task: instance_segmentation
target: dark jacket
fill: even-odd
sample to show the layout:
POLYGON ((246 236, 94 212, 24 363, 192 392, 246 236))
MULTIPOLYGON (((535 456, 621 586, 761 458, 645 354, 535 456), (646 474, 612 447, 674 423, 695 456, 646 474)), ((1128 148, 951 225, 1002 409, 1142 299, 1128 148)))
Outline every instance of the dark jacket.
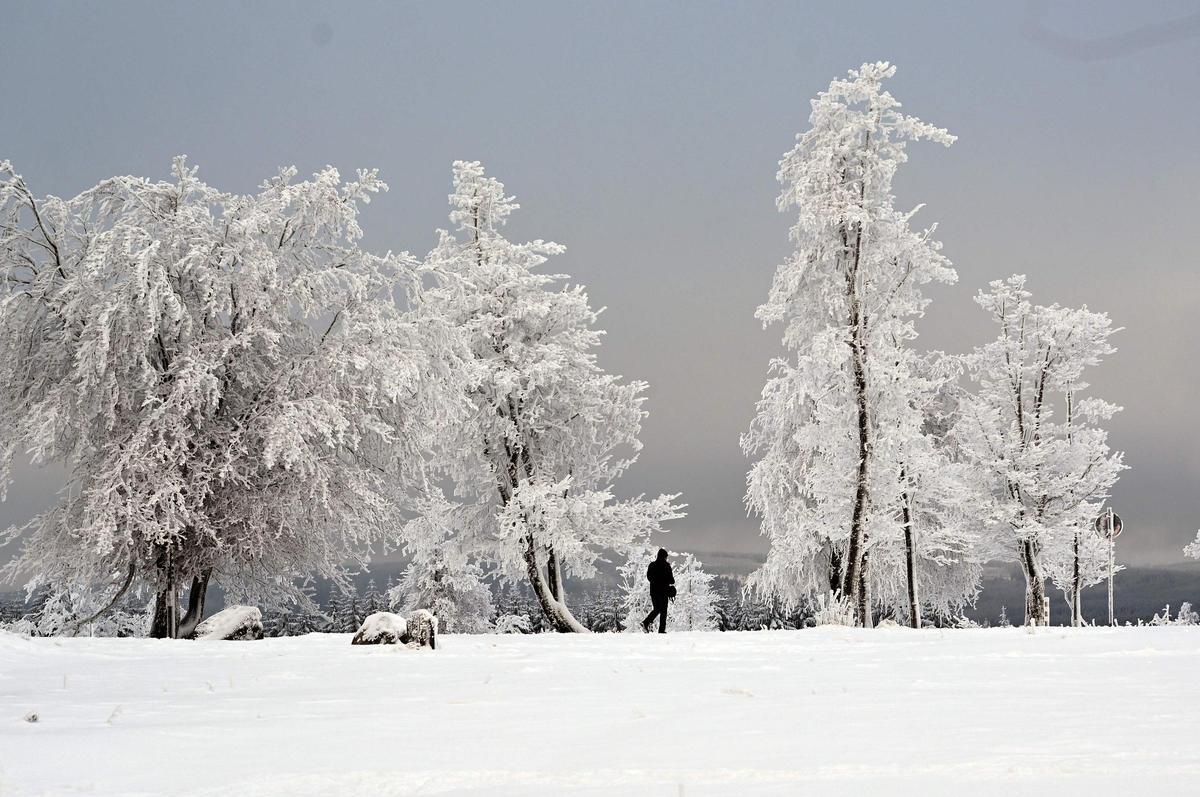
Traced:
POLYGON ((668 590, 668 586, 675 583, 670 563, 665 559, 657 559, 648 566, 647 573, 647 578, 649 582, 651 595, 666 597, 668 590))

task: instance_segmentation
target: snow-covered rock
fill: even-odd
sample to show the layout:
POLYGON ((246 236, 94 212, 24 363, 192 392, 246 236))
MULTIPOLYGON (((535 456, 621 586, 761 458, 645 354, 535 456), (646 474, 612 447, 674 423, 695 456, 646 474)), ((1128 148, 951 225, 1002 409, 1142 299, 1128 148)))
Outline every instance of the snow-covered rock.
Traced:
POLYGON ((240 605, 236 605, 227 608, 213 615, 198 625, 193 638, 200 640, 258 640, 263 638, 262 612, 256 607, 240 605))
POLYGON ((408 625, 406 619, 396 614, 389 612, 377 612, 366 617, 351 641, 355 645, 380 644, 402 644, 408 640, 408 625))
POLYGON ((389 612, 378 612, 368 616, 364 621, 352 640, 352 644, 358 645, 369 644, 401 644, 411 648, 436 647, 437 619, 430 611, 420 609, 411 613, 408 618, 389 612))
POLYGON ((438 627, 438 620, 429 610, 419 609, 411 613, 408 618, 409 638, 406 642, 409 646, 419 648, 423 647, 436 648, 436 638, 438 627))

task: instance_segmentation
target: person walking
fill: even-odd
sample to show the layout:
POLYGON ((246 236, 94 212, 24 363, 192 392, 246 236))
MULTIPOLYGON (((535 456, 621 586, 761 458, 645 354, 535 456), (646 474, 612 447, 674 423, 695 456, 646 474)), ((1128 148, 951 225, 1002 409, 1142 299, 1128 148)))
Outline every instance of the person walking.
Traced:
POLYGON ((648 566, 647 573, 653 610, 645 619, 642 624, 643 631, 649 634, 653 620, 657 617, 659 621, 658 633, 666 633, 667 614, 669 598, 674 597, 675 592, 673 571, 668 559, 668 550, 660 548, 657 554, 657 558, 648 566))

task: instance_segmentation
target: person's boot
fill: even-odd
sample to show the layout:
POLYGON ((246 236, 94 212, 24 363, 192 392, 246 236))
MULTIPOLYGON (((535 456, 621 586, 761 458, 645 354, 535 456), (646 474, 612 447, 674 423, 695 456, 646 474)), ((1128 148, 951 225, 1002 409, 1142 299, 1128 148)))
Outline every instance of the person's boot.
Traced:
POLYGON ((640 625, 644 633, 651 633, 650 623, 644 622, 640 625))

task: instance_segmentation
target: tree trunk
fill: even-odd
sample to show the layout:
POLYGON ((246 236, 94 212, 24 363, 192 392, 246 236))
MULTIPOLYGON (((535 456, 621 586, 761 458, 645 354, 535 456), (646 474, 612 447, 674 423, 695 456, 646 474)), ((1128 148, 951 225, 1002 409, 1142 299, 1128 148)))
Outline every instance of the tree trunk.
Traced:
POLYGON ((547 582, 549 590, 553 598, 559 602, 564 602, 561 585, 561 576, 558 565, 556 556, 553 547, 547 547, 547 582))
POLYGON ((856 611, 861 620, 870 610, 861 606, 860 598, 866 524, 869 507, 869 464, 871 453, 870 424, 866 367, 867 352, 865 326, 858 289, 858 271, 860 259, 862 231, 860 224, 857 228, 846 279, 852 354, 853 385, 857 418, 857 437, 858 459, 855 492, 842 592, 856 602, 856 611))
POLYGON ((150 634, 151 638, 176 638, 178 626, 178 597, 175 584, 175 575, 169 549, 162 548, 158 556, 159 571, 161 575, 159 588, 156 594, 154 614, 150 634))
POLYGON ((835 545, 831 545, 830 549, 829 576, 829 592, 840 597, 842 594, 841 590, 843 581, 842 562, 842 556, 841 552, 835 545))
POLYGON ((211 570, 207 570, 193 579, 189 592, 188 607, 187 613, 179 623, 177 634, 179 638, 191 638, 203 618, 206 595, 208 584, 211 577, 211 570))
POLYGON ((171 586, 161 589, 156 593, 154 614, 150 634, 151 638, 175 638, 178 625, 178 608, 177 597, 173 584, 171 586))
MULTIPOLYGON (((913 526, 910 503, 910 497, 908 491, 904 490, 902 494, 902 519, 904 530, 909 624, 913 629, 920 629, 922 620, 921 614, 915 564, 915 531, 913 526)), ((905 479, 905 474, 902 470, 901 479, 905 479)))
POLYGON ((1082 578, 1080 556, 1080 538, 1078 529, 1076 529, 1073 542, 1073 552, 1074 556, 1071 595, 1071 609, 1072 615, 1071 624, 1074 628, 1083 626, 1081 604, 1082 578))
POLYGON ((558 632, 571 633, 585 633, 590 632, 571 613, 565 605, 554 597, 542 575, 542 571, 537 559, 537 547, 531 533, 524 536, 524 556, 531 585, 544 614, 558 632))
POLYGON ((1048 618, 1046 614, 1044 577, 1041 572, 1040 566, 1034 544, 1031 540, 1020 540, 1019 545, 1019 559, 1026 580, 1025 625, 1038 626, 1048 625, 1048 618))
POLYGON ((869 554, 864 552, 861 562, 856 598, 857 625, 866 628, 873 628, 873 617, 869 575, 869 554))

